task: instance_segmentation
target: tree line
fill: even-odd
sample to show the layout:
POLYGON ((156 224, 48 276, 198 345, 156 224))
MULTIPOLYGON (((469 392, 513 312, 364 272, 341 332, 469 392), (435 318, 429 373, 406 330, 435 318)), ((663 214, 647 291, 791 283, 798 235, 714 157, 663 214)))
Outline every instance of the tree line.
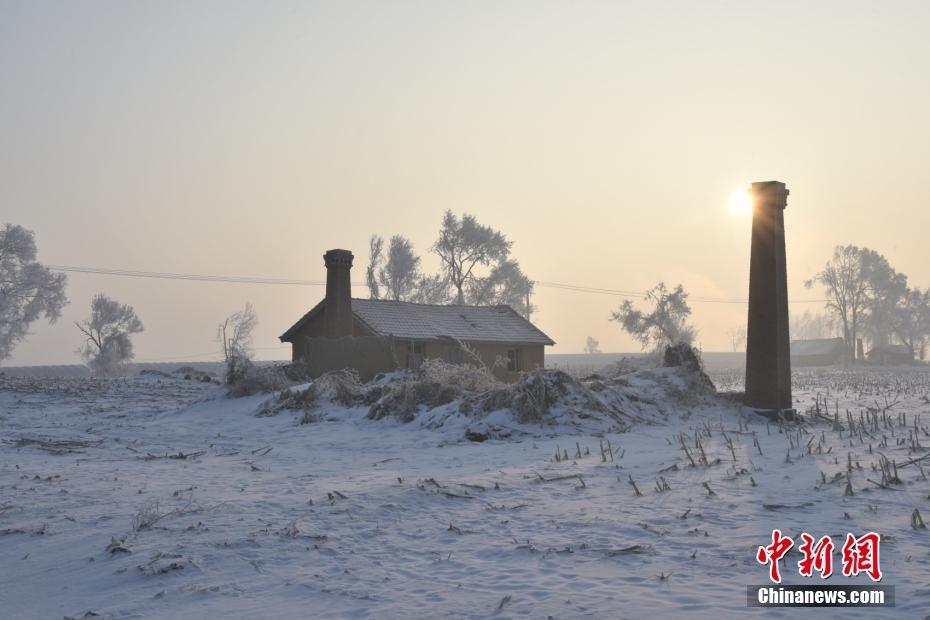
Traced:
MULTIPOLYGON (((399 233, 391 236, 385 248, 384 238, 376 234, 370 238, 366 283, 371 298, 434 304, 509 305, 529 320, 533 307, 534 282, 526 276, 511 252, 513 243, 503 233, 478 222, 474 215, 445 212, 436 241, 429 248, 440 260, 439 272, 425 273, 410 241, 399 233)), ((808 289, 820 284, 826 294, 825 315, 807 313, 792 317, 792 336, 797 339, 815 338, 840 331, 851 359, 857 358, 857 343, 865 337, 874 346, 897 343, 906 346, 913 356, 925 359, 930 336, 930 290, 910 286, 906 275, 895 270, 883 255, 866 247, 837 246, 822 270, 804 283, 808 289)), ((65 292, 67 277, 38 263, 34 232, 8 223, 0 231, 0 362, 11 357, 15 346, 27 336, 29 325, 41 318, 55 323, 68 301, 65 292)), ((132 307, 99 294, 92 299, 90 317, 75 324, 84 339, 77 352, 95 375, 118 375, 133 357, 132 336, 143 331, 144 326, 132 307)), ((646 349, 661 350, 666 344, 693 343, 697 332, 689 322, 691 312, 687 293, 680 284, 672 290, 661 283, 645 293, 646 310, 639 309, 628 299, 609 317, 646 349)), ((257 320, 250 304, 244 310, 228 317, 217 331, 225 359, 236 375, 240 361, 249 359, 249 345, 257 320)), ((726 333, 735 351, 746 340, 744 327, 726 333)), ((585 351, 599 352, 597 341, 589 336, 585 351)))
POLYGON ((450 304, 483 306, 496 305, 508 305, 529 320, 534 308, 532 301, 534 282, 524 274, 519 263, 511 254, 513 243, 502 233, 488 226, 480 224, 474 216, 466 214, 459 217, 447 210, 443 217, 438 237, 429 249, 441 260, 438 273, 424 273, 421 268, 421 258, 417 256, 410 240, 399 234, 391 236, 386 248, 384 238, 377 234, 370 236, 366 281, 370 298, 433 304, 450 304))
MULTIPOLYGON (((437 239, 430 248, 440 259, 440 270, 433 274, 424 273, 410 241, 401 235, 392 235, 386 248, 383 237, 376 235, 371 236, 366 280, 371 298, 436 304, 509 305, 528 319, 534 308, 532 301, 534 286, 511 253, 513 243, 501 232, 479 223, 473 215, 465 214, 460 217, 446 210, 437 239)), ((65 293, 67 277, 38 263, 34 232, 17 225, 7 224, 0 230, 0 362, 10 358, 16 346, 27 337, 30 324, 41 318, 56 323, 68 301, 65 293)), ((132 336, 144 331, 143 323, 133 308, 99 293, 92 299, 90 317, 75 324, 84 340, 76 351, 95 376, 121 375, 134 357, 132 336)), ((251 336, 258 321, 251 304, 246 304, 244 310, 232 314, 218 326, 216 337, 227 365, 227 376, 236 377, 249 371, 251 352, 251 336)))
POLYGON ((820 271, 804 284, 808 289, 820 284, 827 296, 825 308, 831 323, 839 329, 846 345, 850 359, 857 359, 857 344, 861 338, 867 338, 873 347, 896 343, 905 345, 914 356, 924 360, 930 333, 930 290, 909 286, 907 276, 895 270, 883 255, 869 248, 848 245, 836 247, 831 258, 820 271))
MULTIPOLYGON (((791 316, 791 336, 797 340, 821 338, 840 330, 850 359, 857 359, 860 339, 868 339, 873 347, 895 344, 905 345, 913 357, 924 360, 930 343, 930 289, 909 286, 907 275, 895 270, 883 255, 869 248, 847 245, 837 246, 822 270, 804 283, 806 287, 822 286, 826 295, 825 314, 806 313, 791 316)), ((609 317, 642 345, 642 349, 658 352, 668 345, 694 342, 697 331, 688 323, 691 313, 687 292, 680 285, 670 290, 662 282, 644 294, 645 309, 639 309, 628 299, 609 317)), ((746 343, 746 328, 742 326, 727 331, 727 337, 734 352, 746 343)), ((588 336, 585 352, 597 351, 597 342, 588 336)))
MULTIPOLYGON (((34 232, 18 225, 6 224, 0 230, 0 362, 10 358, 15 348, 28 334, 29 326, 41 317, 52 323, 56 322, 68 301, 65 291, 67 280, 65 274, 53 271, 37 261, 37 249, 34 232)), ((90 317, 75 324, 84 339, 77 352, 94 375, 109 376, 120 374, 133 356, 132 335, 143 331, 143 325, 132 307, 115 301, 99 293, 92 299, 90 317)))

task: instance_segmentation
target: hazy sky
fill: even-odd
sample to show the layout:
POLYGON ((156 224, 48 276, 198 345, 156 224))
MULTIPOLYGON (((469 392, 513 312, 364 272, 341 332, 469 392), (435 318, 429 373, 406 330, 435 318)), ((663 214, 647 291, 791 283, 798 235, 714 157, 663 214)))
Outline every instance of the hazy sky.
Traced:
MULTIPOLYGON (((748 284, 749 218, 728 211, 729 195, 753 181, 781 179, 791 190, 786 216, 790 296, 796 300, 823 297, 802 287, 840 242, 865 245, 880 251, 917 286, 930 286, 930 42, 930 2, 748 2, 331 2, 55 2, 0 0, 0 219, 35 230, 42 261, 53 264, 228 275, 323 279, 322 252, 338 246, 356 252, 355 280, 362 282, 368 235, 402 233, 412 239, 429 269, 438 264, 428 253, 444 209, 470 213, 507 234, 527 275, 542 281, 631 290, 681 282, 695 296, 745 298, 748 284)), ((323 295, 321 288, 142 280, 75 274, 69 277, 70 304, 56 326, 38 322, 7 364, 74 363, 80 338, 73 322, 87 315, 91 296, 100 290, 136 308, 147 329, 135 340, 138 359, 187 357, 215 351, 214 327, 221 318, 252 300, 261 320, 255 343, 263 357, 286 357, 276 338, 323 295)), ((558 343, 553 352, 578 352, 592 334, 607 352, 637 348, 608 318, 618 298, 539 287, 535 322, 558 343)), ((704 349, 727 350, 726 329, 746 323, 744 304, 692 304, 704 349)), ((792 304, 793 312, 819 305, 792 304)))

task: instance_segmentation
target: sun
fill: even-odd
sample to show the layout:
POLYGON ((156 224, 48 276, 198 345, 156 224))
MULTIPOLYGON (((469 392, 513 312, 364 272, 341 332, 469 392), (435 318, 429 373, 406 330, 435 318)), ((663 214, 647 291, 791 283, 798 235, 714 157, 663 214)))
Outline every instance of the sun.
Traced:
POLYGON ((749 194, 744 190, 732 192, 729 203, 730 211, 737 214, 748 214, 751 210, 751 202, 749 194))

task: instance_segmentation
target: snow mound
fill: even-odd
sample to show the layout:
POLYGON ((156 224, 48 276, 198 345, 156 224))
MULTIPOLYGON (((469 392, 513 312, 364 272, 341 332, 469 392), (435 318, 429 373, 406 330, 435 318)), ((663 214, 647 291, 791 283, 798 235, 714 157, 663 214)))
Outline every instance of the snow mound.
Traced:
POLYGON ((523 423, 544 423, 552 421, 553 417, 563 413, 567 413, 583 417, 600 414, 622 421, 622 411, 605 403, 588 387, 580 381, 559 370, 546 369, 532 372, 523 377, 519 382, 490 394, 483 402, 484 411, 507 409, 512 411, 517 420, 523 423))
MULTIPOLYGON (((371 404, 367 417, 372 420, 395 418, 407 423, 421 418, 432 428, 446 425, 450 412, 472 420, 481 420, 491 413, 505 411, 510 413, 515 424, 550 425, 569 415, 582 419, 598 418, 610 427, 624 428, 626 424, 622 412, 606 403, 579 381, 559 370, 543 369, 530 372, 513 385, 501 383, 483 369, 465 366, 456 368, 440 366, 443 376, 437 376, 436 367, 385 385, 380 389, 380 397, 371 404)), ((477 431, 471 434, 477 437, 485 433, 477 431)))
POLYGON ((542 369, 527 373, 517 383, 505 384, 495 379, 487 370, 430 360, 419 373, 396 372, 365 384, 359 382, 357 375, 346 371, 328 373, 311 382, 289 388, 261 404, 258 416, 274 415, 282 411, 302 412, 301 423, 354 418, 358 421, 379 421, 401 423, 444 432, 452 438, 481 441, 519 436, 532 436, 568 433, 606 433, 627 431, 634 423, 663 424, 672 413, 685 413, 696 406, 716 404, 717 398, 713 384, 701 368, 699 359, 690 348, 665 356, 672 365, 606 377, 600 374, 579 380, 558 369, 542 369))
POLYGON ((277 396, 262 403, 257 414, 262 417, 272 416, 282 411, 304 411, 301 423, 319 421, 320 416, 317 410, 327 405, 332 406, 352 407, 364 400, 369 392, 374 392, 378 386, 374 384, 363 386, 354 370, 342 370, 327 373, 310 382, 296 385, 281 390, 277 396))
POLYGON ((685 369, 692 380, 692 388, 698 391, 715 391, 714 384, 706 373, 699 352, 690 345, 682 343, 677 345, 666 347, 663 360, 663 367, 681 367, 685 369))

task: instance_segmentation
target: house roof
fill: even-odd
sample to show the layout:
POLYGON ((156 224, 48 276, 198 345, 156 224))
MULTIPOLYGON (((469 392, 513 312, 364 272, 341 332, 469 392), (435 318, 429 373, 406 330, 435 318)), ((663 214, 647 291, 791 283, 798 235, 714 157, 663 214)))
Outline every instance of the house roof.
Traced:
MULTIPOLYGON (((354 316, 375 334, 403 338, 426 340, 448 338, 471 342, 534 344, 553 345, 554 341, 507 305, 485 306, 434 305, 385 300, 352 299, 352 309, 354 316)), ((301 327, 323 308, 322 302, 306 314, 279 338, 283 341, 291 341, 301 327)))
POLYGON ((791 355, 798 356, 831 355, 841 353, 845 345, 843 338, 828 338, 824 339, 795 340, 791 342, 790 347, 791 355))

